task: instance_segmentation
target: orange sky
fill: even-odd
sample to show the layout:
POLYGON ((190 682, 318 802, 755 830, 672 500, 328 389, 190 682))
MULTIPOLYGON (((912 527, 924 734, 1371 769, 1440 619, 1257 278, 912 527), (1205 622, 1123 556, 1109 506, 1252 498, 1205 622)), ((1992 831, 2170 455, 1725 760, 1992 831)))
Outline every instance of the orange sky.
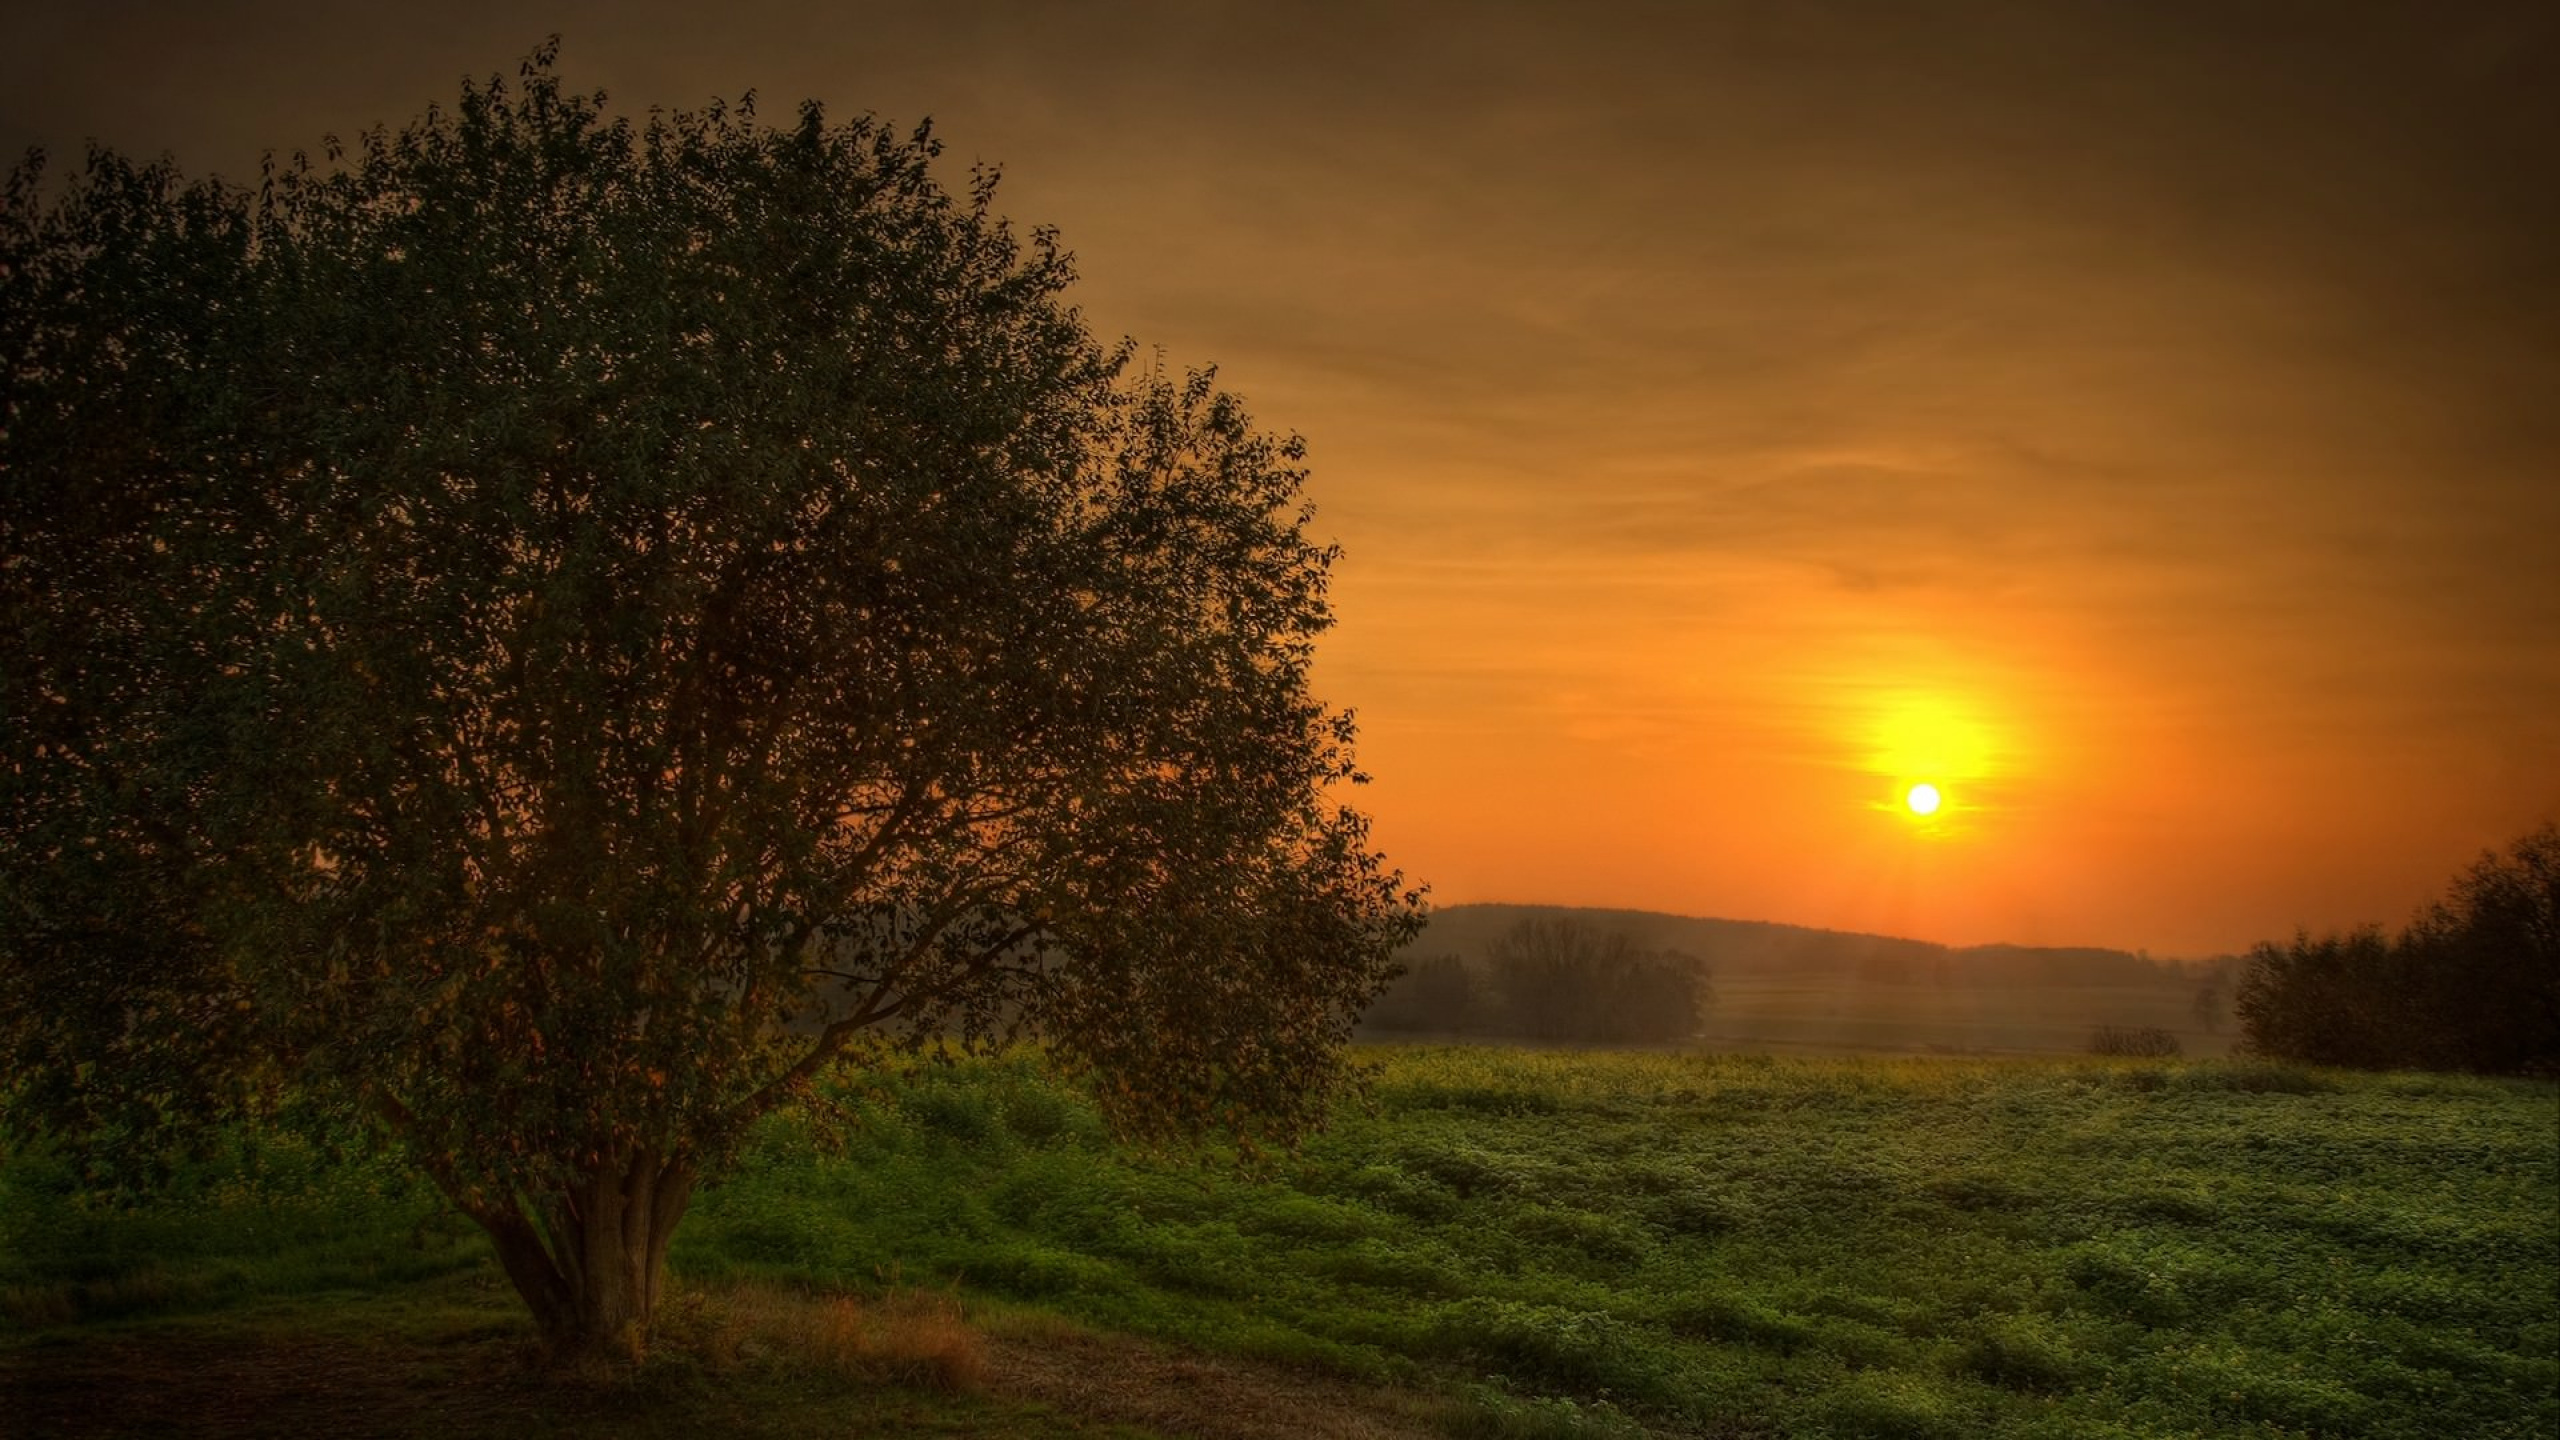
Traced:
POLYGON ((1221 370, 1266 424, 1309 437, 1320 528, 1346 544, 1322 688, 1360 713, 1377 840, 1437 898, 1631 906, 1975 941, 2106 944, 2205 954, 2293 929, 2402 918, 2475 853, 2560 814, 2560 185, 2560 27, 2548 7, 2151 4, 1194 4, 1091 7, 812 4, 448 6, 330 18, 281 4, 61 7, 0 18, 0 144, 74 151, 85 136, 241 177, 259 151, 404 118, 561 30, 564 73, 636 109, 759 88, 776 115, 801 97, 938 124, 955 162, 1003 162, 1007 213, 1064 232, 1093 326, 1221 370), (1948 808, 1921 824, 1897 805, 1912 779, 1939 783, 1948 808))

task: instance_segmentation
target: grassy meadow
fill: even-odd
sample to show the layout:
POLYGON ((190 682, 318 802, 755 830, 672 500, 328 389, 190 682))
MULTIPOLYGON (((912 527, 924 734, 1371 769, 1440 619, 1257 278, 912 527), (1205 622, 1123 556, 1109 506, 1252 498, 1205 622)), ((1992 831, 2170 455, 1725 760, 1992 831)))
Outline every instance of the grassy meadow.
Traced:
MULTIPOLYGON (((1119 1335, 1430 1397, 1415 1423, 1457 1435, 1681 1434, 1782 1437, 2547 1437, 2560 1432, 2560 1091, 2548 1084, 2319 1072, 2234 1062, 1561 1054, 1477 1047, 1380 1049, 1373 1099, 1295 1155, 1240 1171, 1225 1158, 1135 1153, 1112 1144, 1090 1108, 1022 1057, 925 1068, 845 1095, 856 1124, 841 1141, 786 1115, 757 1134, 742 1175, 698 1200, 671 1259, 687 1307, 703 1296, 956 1296, 970 1323, 1017 1337, 1119 1335)), ((122 1338, 221 1335, 272 1324, 526 1335, 479 1240, 387 1162, 328 1158, 307 1139, 247 1135, 148 1209, 83 1206, 59 1161, 19 1156, 0 1176, 0 1368, 66 1363, 122 1338)), ((1146 1433, 957 1395, 891 1369, 887 1382, 807 1401, 836 1433, 1146 1433)), ((520 1406, 503 1428, 554 1434, 520 1406)))

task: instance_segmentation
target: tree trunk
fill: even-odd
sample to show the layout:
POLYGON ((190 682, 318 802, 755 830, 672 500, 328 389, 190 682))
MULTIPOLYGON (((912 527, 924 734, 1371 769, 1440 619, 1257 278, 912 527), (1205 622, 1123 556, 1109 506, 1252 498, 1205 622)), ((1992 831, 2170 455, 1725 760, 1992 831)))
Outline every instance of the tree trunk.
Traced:
POLYGON ((464 1206, 466 1212, 489 1233, 503 1268, 533 1315, 553 1364, 577 1364, 638 1358, 661 1290, 667 1246, 690 1198, 694 1177, 690 1164, 645 1149, 617 1154, 557 1193, 509 1206, 464 1206))

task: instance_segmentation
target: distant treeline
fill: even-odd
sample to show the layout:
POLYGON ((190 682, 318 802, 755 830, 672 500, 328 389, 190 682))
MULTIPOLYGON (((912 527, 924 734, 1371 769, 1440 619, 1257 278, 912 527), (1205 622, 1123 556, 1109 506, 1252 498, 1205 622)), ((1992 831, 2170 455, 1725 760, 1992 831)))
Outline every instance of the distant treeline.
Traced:
POLYGON ((1706 963, 1678 951, 1645 949, 1626 930, 1575 917, 1532 914, 1519 917, 1489 941, 1475 961, 1450 953, 1414 957, 1365 1015, 1364 1022, 1372 1031, 1495 1036, 1567 1043, 1667 1043, 1693 1037, 1713 995, 1706 963))
POLYGON ((2373 927, 2255 947, 2243 968, 2234 1003, 2248 1047, 2262 1054, 2312 1063, 2372 1069, 2417 1068, 2516 1074, 2560 1074, 2560 828, 2547 824, 2498 855, 2489 855, 2454 881, 2448 893, 2395 935, 2373 927))
POLYGON ((1948 946, 1923 941, 1764 922, 1684 917, 1651 912, 1482 904, 1447 907, 1434 912, 1424 933, 1406 948, 1407 964, 1435 955, 1487 956, 1494 944, 1521 921, 1566 919, 1622 936, 1637 949, 1690 955, 1722 977, 1783 975, 1793 979, 1880 984, 2055 986, 2189 984, 2199 972, 2195 963, 2156 959, 2145 953, 2092 947, 1948 946))

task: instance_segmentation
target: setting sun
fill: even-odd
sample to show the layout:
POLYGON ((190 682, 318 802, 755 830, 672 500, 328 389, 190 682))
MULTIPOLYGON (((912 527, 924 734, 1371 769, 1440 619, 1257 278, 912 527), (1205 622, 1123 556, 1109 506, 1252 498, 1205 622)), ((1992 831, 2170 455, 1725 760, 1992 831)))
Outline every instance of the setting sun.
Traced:
POLYGON ((1941 794, 1935 786, 1925 783, 1912 785, 1905 797, 1905 804, 1915 815, 1928 816, 1938 811, 1942 802, 1941 794))

